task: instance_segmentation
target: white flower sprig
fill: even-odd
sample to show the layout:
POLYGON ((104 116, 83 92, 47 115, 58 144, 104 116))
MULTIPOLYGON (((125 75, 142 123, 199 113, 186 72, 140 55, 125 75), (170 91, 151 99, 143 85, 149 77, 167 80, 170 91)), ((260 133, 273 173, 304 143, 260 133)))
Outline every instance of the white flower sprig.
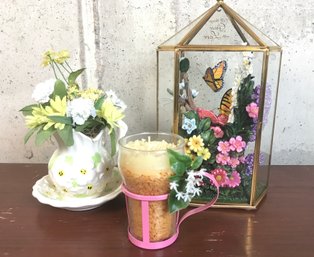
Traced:
POLYGON ((32 94, 32 98, 38 103, 46 103, 50 100, 50 96, 53 92, 54 91, 54 87, 56 80, 57 79, 49 79, 36 85, 34 90, 32 94))
POLYGON ((200 188, 198 188, 202 185, 203 181, 204 174, 206 170, 207 169, 202 169, 198 171, 190 170, 187 171, 187 178, 185 179, 186 183, 184 190, 185 191, 179 191, 179 185, 177 180, 170 182, 170 190, 174 190, 176 193, 176 197, 180 202, 181 198, 184 202, 189 202, 196 196, 200 196, 201 192, 202 192, 200 188))
POLYGON ((168 200, 168 206, 170 213, 186 208, 194 197, 199 196, 202 194, 201 186, 203 183, 203 178, 205 174, 205 169, 199 169, 203 161, 202 157, 198 156, 193 159, 189 156, 173 150, 171 149, 167 149, 170 164, 171 168, 174 173, 169 179, 170 194, 168 200))

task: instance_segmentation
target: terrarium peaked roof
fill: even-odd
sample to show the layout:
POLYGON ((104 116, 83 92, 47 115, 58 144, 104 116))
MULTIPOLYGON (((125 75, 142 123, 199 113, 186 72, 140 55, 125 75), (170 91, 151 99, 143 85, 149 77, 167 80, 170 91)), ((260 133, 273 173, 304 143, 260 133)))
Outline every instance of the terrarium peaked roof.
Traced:
POLYGON ((158 50, 173 50, 179 48, 183 50, 193 49, 194 51, 209 50, 216 50, 217 46, 221 50, 256 50, 256 51, 268 48, 272 50, 281 50, 280 46, 248 22, 221 0, 218 0, 217 3, 188 25, 158 47, 158 50))

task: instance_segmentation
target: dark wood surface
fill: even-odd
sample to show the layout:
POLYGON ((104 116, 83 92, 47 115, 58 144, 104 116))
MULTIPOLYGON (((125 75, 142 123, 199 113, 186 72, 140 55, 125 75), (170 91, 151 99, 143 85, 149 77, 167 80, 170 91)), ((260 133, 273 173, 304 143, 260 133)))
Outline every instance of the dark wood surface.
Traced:
POLYGON ((33 184, 43 176, 47 174, 47 164, 0 164, 0 256, 24 257, 91 257, 102 256, 123 257, 136 256, 177 257, 219 256, 238 257, 242 256, 267 257, 292 257, 314 256, 314 166, 273 166, 271 171, 270 188, 267 196, 256 211, 221 209, 211 209, 191 217, 182 224, 179 237, 175 243, 169 247, 161 250, 142 250, 132 245, 127 239, 127 223, 124 199, 122 195, 96 209, 82 212, 76 212, 55 208, 41 204, 31 195, 33 184))

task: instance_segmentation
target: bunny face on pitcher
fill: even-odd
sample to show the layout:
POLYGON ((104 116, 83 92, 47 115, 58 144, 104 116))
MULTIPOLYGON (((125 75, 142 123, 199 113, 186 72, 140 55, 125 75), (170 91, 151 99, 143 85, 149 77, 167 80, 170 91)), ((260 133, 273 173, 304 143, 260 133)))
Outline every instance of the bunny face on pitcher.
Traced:
MULTIPOLYGON (((63 198, 76 198, 89 197, 93 198, 102 194, 106 187, 107 183, 111 181, 115 164, 114 157, 107 150, 105 136, 107 131, 103 130, 94 138, 91 138, 79 132, 73 131, 74 144, 72 146, 68 147, 64 145, 60 138, 56 137, 59 146, 50 159, 48 166, 49 176, 59 196, 63 198)), ((118 139, 125 135, 127 130, 127 125, 122 121, 118 121, 119 127, 117 130, 118 139)))

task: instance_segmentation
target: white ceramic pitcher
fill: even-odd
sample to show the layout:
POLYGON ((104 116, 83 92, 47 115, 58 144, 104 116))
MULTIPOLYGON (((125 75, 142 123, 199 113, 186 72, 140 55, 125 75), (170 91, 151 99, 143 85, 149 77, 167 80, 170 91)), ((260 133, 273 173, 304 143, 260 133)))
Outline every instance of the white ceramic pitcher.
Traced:
MULTIPOLYGON (((102 130, 95 138, 91 138, 79 132, 73 131, 74 144, 69 147, 65 146, 61 139, 56 136, 58 147, 50 158, 48 165, 48 172, 51 180, 60 196, 65 199, 68 198, 85 198, 87 197, 94 198, 100 195, 105 188, 112 175, 115 164, 115 156, 112 157, 106 148, 105 136, 106 130, 102 130)), ((122 121, 118 121, 119 126, 116 130, 117 140, 125 135, 127 131, 127 125, 122 121)))

